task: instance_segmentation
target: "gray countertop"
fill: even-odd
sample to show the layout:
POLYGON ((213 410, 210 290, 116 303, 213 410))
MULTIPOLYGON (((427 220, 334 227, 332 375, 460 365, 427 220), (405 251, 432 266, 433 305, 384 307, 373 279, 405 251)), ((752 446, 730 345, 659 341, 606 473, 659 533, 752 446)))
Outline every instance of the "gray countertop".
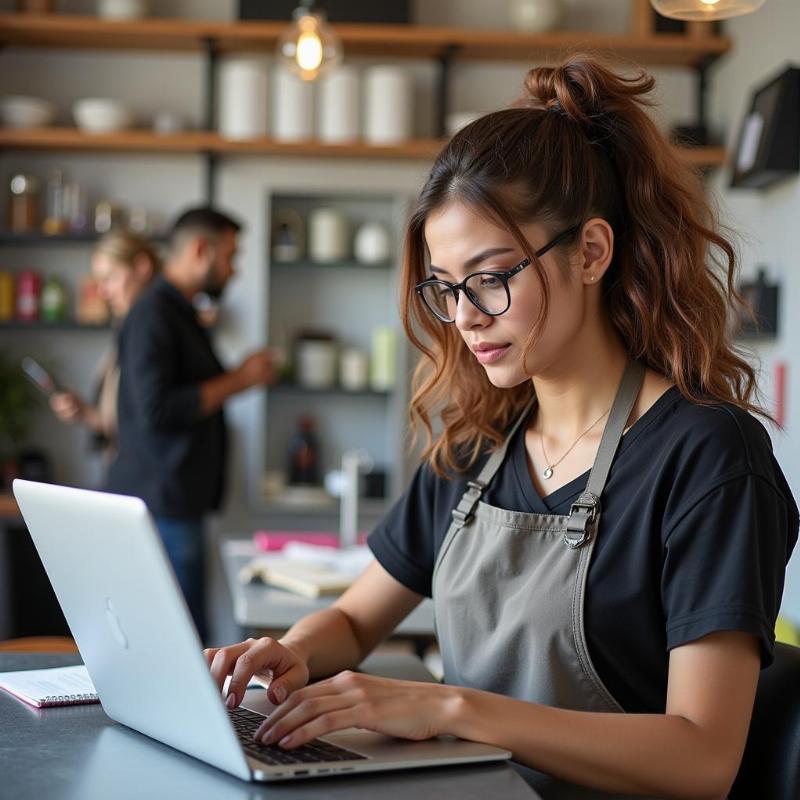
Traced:
MULTIPOLYGON (((255 548, 249 540, 229 538, 221 541, 220 552, 227 584, 232 598, 235 622, 244 629, 287 629, 304 616, 316 610, 329 606, 336 597, 328 596, 312 600, 281 589, 273 588, 260 583, 242 584, 238 578, 239 570, 254 556, 258 554, 255 548)), ((426 598, 398 627, 394 633, 410 636, 419 635, 432 637, 434 630, 433 603, 426 598)))
MULTIPOLYGON (((461 800, 484 800, 494 798, 529 800, 538 796, 509 765, 434 768, 297 781, 292 783, 261 785, 243 782, 165 745, 118 724, 106 716, 99 704, 43 709, 35 709, 0 690, 0 798, 36 798, 40 800, 113 800, 174 798, 228 800, 250 800, 254 798, 367 798, 429 800, 457 797, 461 800)), ((40 668, 81 663, 77 656, 0 654, 0 671, 40 668)), ((365 671, 425 680, 424 667, 406 657, 380 657, 365 665, 365 671)), ((257 697, 248 692, 249 704, 257 704, 257 697)))

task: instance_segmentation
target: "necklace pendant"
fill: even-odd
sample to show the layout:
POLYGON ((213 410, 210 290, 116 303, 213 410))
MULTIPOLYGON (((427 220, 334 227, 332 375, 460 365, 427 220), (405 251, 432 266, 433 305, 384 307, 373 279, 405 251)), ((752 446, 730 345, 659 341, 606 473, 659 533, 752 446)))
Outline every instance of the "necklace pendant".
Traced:
POLYGON ((548 466, 543 472, 543 475, 545 479, 550 479, 553 474, 553 468, 548 466))

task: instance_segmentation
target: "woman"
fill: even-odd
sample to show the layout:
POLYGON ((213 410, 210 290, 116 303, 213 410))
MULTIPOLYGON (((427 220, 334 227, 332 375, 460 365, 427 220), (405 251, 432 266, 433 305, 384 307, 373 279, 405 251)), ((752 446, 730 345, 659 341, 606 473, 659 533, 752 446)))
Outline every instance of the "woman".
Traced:
POLYGON ((446 733, 509 748, 525 777, 548 799, 618 795, 722 797, 733 783, 743 751, 760 667, 770 663, 786 562, 797 537, 798 510, 772 453, 767 431, 755 418, 755 375, 727 335, 735 266, 734 249, 718 228, 696 176, 681 163, 643 110, 654 82, 651 77, 622 78, 593 59, 575 56, 558 68, 535 68, 526 75, 524 95, 513 108, 489 114, 460 131, 440 152, 408 226, 404 267, 404 320, 408 334, 423 354, 411 407, 412 419, 428 433, 428 448, 409 488, 368 540, 377 559, 333 607, 300 620, 281 640, 259 639, 205 652, 216 681, 232 674, 227 703, 237 705, 253 672, 272 670, 269 698, 280 705, 255 735, 265 743, 291 748, 334 730, 354 725, 416 740, 446 733), (397 681, 349 673, 427 595, 432 594, 445 673, 443 686, 397 681), (433 437, 433 414, 441 417, 441 433, 433 437), (308 679, 335 676, 306 687, 308 679))
MULTIPOLYGON (((92 254, 92 271, 102 295, 107 302, 116 325, 120 324, 138 296, 160 269, 160 260, 153 247, 141 236, 122 230, 115 230, 105 234, 98 242, 92 254)), ((119 374, 115 348, 113 347, 105 354, 98 367, 98 380, 93 402, 89 403, 71 391, 55 393, 51 399, 51 408, 64 423, 83 423, 94 435, 97 443, 102 449, 105 462, 109 462, 115 452, 117 401, 119 374)))

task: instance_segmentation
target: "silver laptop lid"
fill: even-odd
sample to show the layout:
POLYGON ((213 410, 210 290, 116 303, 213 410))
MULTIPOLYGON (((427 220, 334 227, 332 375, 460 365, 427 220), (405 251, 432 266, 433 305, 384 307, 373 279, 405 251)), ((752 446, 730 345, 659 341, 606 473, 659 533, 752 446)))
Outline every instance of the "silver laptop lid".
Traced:
POLYGON ((37 550, 106 711, 111 718, 241 778, 249 779, 252 774, 201 652, 203 648, 145 503, 136 498, 17 480, 12 487, 37 550))

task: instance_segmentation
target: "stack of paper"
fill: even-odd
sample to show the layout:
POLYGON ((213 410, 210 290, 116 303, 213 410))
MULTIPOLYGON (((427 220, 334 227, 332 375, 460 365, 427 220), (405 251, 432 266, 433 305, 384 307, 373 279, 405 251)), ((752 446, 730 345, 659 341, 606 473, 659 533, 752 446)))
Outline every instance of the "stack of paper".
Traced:
POLYGON ((241 581, 246 583, 256 580, 314 599, 322 595, 338 594, 346 590, 363 571, 373 558, 368 547, 338 549, 317 546, 300 542, 289 542, 278 556, 257 556, 241 569, 239 576, 241 581))

